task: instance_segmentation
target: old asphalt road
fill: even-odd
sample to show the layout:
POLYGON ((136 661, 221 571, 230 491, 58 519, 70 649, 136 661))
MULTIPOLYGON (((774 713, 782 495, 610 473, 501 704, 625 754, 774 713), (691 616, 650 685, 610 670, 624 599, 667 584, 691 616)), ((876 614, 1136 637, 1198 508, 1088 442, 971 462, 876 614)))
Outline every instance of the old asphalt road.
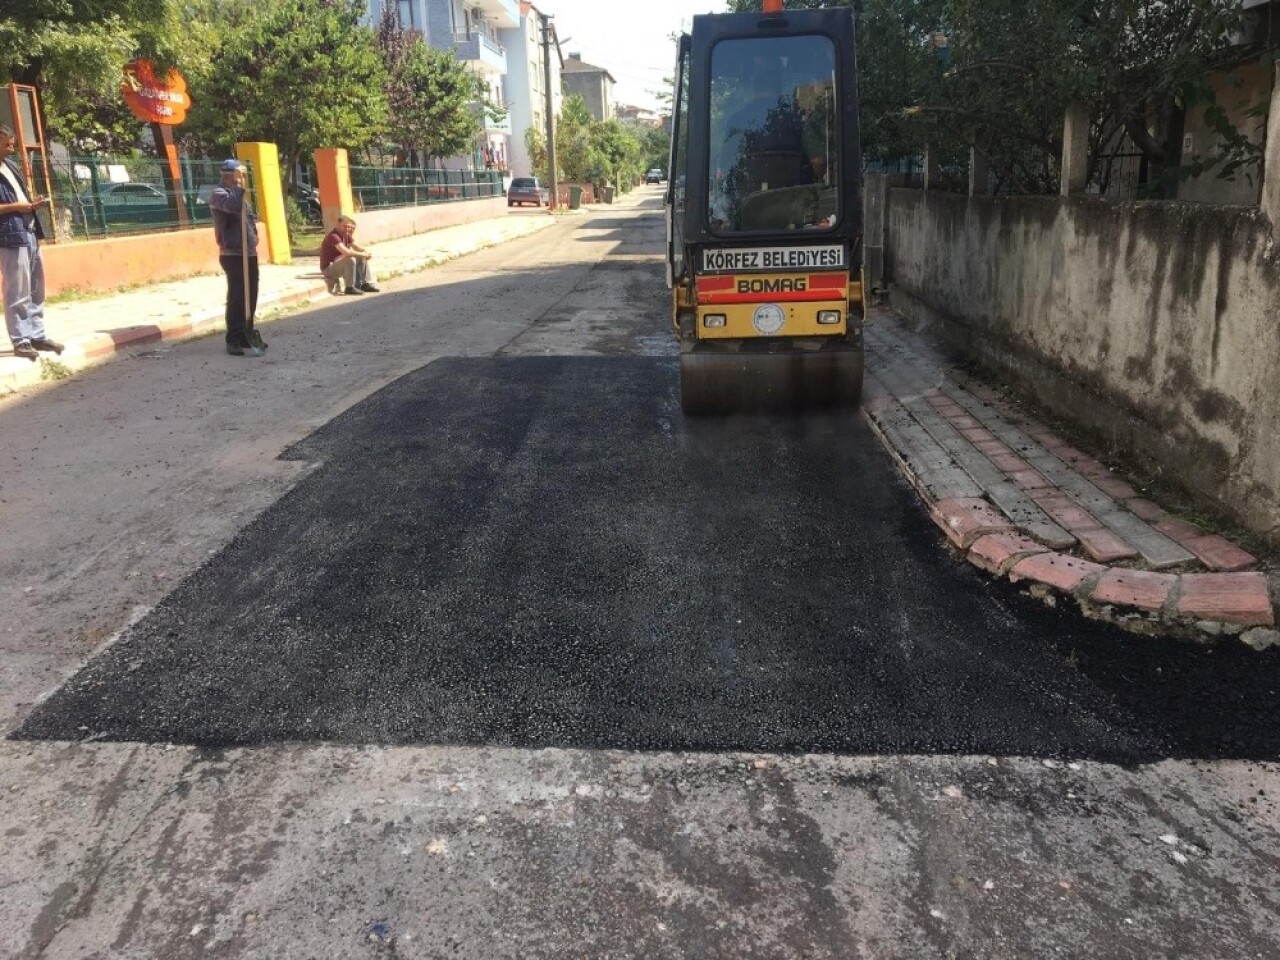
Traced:
POLYGON ((0 807, 0 955, 20 957, 927 958, 1271 958, 1280 950, 1277 663, 1231 647, 1210 651, 1126 635, 1031 601, 955 559, 863 422, 852 416, 686 422, 679 415, 659 256, 663 230, 654 190, 637 205, 566 221, 540 234, 275 324, 266 362, 232 362, 213 339, 145 352, 3 409, 3 678, 0 807))

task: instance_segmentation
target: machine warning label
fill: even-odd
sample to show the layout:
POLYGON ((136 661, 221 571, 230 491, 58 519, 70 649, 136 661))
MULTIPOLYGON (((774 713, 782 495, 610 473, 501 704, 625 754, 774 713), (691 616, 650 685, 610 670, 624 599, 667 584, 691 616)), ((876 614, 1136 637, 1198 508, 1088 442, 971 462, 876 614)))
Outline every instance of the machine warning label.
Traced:
POLYGON ((707 249, 703 251, 703 272, 732 272, 758 270, 793 270, 842 268, 846 265, 845 248, 841 245, 809 247, 786 247, 707 249))

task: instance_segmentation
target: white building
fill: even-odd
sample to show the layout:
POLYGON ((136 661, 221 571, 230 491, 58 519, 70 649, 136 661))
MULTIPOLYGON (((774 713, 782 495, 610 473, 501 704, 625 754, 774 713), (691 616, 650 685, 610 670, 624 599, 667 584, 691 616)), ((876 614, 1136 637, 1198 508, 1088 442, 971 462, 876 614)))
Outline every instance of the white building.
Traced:
POLYGON ((505 109, 508 114, 500 121, 487 120, 470 156, 450 158, 445 167, 510 170, 517 141, 523 154, 523 128, 517 132, 513 126, 513 93, 506 81, 510 64, 505 44, 507 35, 517 35, 522 31, 526 15, 517 0, 370 0, 367 19, 374 26, 381 20, 383 8, 394 3, 402 28, 417 31, 433 49, 453 50, 458 59, 466 64, 484 80, 489 101, 505 109))

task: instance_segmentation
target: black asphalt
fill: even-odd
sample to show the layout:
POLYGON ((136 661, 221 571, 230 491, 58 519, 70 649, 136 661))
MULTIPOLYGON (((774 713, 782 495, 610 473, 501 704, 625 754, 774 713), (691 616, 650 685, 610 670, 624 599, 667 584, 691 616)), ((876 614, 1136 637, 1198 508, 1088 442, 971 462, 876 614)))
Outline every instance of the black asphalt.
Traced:
POLYGON ((1280 658, 1227 647, 1211 650, 1127 634, 1027 598, 956 559, 862 421, 848 415, 685 421, 678 412, 676 363, 672 359, 613 356, 441 360, 401 379, 329 424, 289 453, 322 465, 32 714, 15 737, 165 741, 213 746, 293 741, 872 753, 974 753, 1085 757, 1132 763, 1168 757, 1280 757, 1280 658))

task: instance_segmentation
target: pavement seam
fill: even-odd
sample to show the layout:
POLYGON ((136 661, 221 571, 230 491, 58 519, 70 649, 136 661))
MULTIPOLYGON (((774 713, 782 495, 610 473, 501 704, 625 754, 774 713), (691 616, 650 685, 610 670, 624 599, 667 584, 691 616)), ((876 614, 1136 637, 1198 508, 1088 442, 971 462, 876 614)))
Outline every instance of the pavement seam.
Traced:
MULTIPOLYGON (((174 780, 137 819, 132 829, 107 853, 93 872, 92 876, 83 893, 77 897, 73 906, 61 917, 58 925, 45 942, 39 946, 32 958, 44 957, 64 930, 74 921, 86 915, 87 907, 93 903, 102 879, 141 830, 149 824, 153 815, 179 793, 193 766, 204 761, 198 754, 190 757, 178 772, 174 780)), ((134 745, 134 753, 146 750, 154 745, 139 743, 134 745)))

